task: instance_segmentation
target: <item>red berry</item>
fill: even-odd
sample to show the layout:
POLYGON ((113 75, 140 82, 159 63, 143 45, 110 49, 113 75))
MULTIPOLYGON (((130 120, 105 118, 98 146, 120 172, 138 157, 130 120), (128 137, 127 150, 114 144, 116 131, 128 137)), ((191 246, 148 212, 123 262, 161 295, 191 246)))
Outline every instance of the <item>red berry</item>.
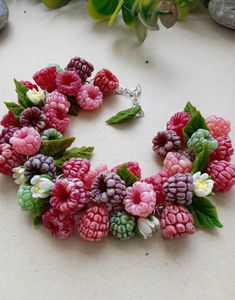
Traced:
POLYGON ((68 129, 70 122, 70 121, 69 117, 65 114, 53 109, 48 109, 48 110, 45 114, 47 118, 46 123, 47 121, 46 128, 53 128, 62 133, 63 133, 68 129))
POLYGON ((33 78, 34 80, 40 88, 47 91, 47 92, 51 92, 55 90, 56 88, 56 75, 57 73, 56 68, 55 66, 51 66, 43 69, 42 69, 34 74, 33 78))
POLYGON ((92 73, 94 70, 94 68, 92 64, 84 59, 83 59, 79 57, 75 57, 71 59, 66 68, 67 70, 71 71, 75 71, 84 83, 86 81, 88 77, 90 77, 92 73))
POLYGON ((168 152, 175 151, 179 150, 181 147, 181 140, 179 136, 177 135, 175 131, 171 130, 167 130, 165 131, 159 131, 152 141, 153 145, 153 151, 154 151, 159 155, 162 157, 164 157, 166 156, 168 152))
POLYGON ((2 143, 4 144, 0 144, 0 173, 7 175, 11 175, 12 173, 12 169, 19 166, 20 165, 24 162, 25 158, 23 155, 16 153, 11 145, 6 143, 2 143))
POLYGON ((5 114, 1 120, 0 124, 4 127, 15 126, 15 127, 19 127, 20 125, 19 121, 15 119, 14 115, 13 113, 9 111, 7 114, 5 114))
POLYGON ((210 131, 210 134, 215 138, 222 136, 227 136, 231 130, 231 125, 230 121, 226 120, 221 117, 211 116, 206 119, 206 124, 208 127, 210 131))
POLYGON ((39 90, 37 86, 37 85, 34 84, 29 81, 20 81, 21 84, 27 88, 31 90, 34 89, 36 89, 38 91, 39 90))
POLYGON ((97 205, 92 207, 91 207, 83 212, 79 221, 78 226, 78 231, 81 238, 88 241, 99 241, 105 237, 107 236, 109 229, 109 215, 107 209, 102 206, 97 205))
POLYGON ((47 95, 44 107, 44 112, 46 112, 50 109, 53 109, 62 114, 64 114, 68 113, 70 107, 70 103, 67 99, 67 97, 57 91, 55 91, 47 95))
POLYGON ((234 152, 234 150, 232 146, 232 142, 230 137, 228 136, 223 136, 216 138, 218 142, 218 148, 210 155, 210 159, 213 160, 223 160, 230 161, 232 156, 234 152))
POLYGON ((4 128, 3 129, 0 135, 0 144, 5 143, 9 143, 10 138, 13 136, 14 132, 20 129, 19 127, 11 126, 4 128))
POLYGON ((174 114, 167 123, 167 130, 172 130, 176 132, 178 136, 180 136, 181 140, 183 138, 183 134, 182 130, 187 124, 190 119, 190 115, 188 113, 184 112, 179 112, 175 114, 174 114))
POLYGON ((57 88, 59 92, 67 96, 76 96, 82 84, 81 81, 80 77, 78 76, 76 72, 72 71, 65 71, 65 72, 57 74, 56 81, 57 88))
POLYGON ((62 165, 62 170, 64 175, 67 177, 77 178, 83 181, 84 180, 84 176, 89 172, 90 168, 90 163, 89 161, 85 159, 75 158, 71 158, 62 165))
POLYGON ((119 86, 119 82, 116 76, 110 71, 106 69, 102 69, 102 70, 98 72, 95 76, 93 84, 96 86, 98 86, 104 95, 108 95, 114 93, 118 87, 119 86))

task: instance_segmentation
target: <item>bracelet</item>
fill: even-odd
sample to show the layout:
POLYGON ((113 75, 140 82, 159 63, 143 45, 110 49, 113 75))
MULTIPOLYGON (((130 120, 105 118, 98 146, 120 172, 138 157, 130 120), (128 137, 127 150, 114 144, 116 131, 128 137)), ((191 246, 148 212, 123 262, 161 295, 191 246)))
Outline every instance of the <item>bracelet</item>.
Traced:
POLYGON ((70 60, 65 70, 58 65, 51 65, 35 73, 33 77, 36 84, 28 81, 15 81, 18 103, 5 102, 9 112, 0 120, 3 127, 0 137, 0 173, 12 176, 18 186, 17 198, 21 209, 31 214, 35 225, 41 223, 46 230, 59 239, 68 238, 75 230, 83 240, 100 241, 109 234, 121 240, 127 240, 136 235, 144 239, 152 236, 154 232, 161 231, 164 238, 171 239, 194 233, 196 228, 219 228, 223 226, 219 219, 216 208, 210 198, 216 192, 224 193, 230 190, 235 183, 235 165, 230 162, 234 151, 229 135, 231 128, 230 122, 220 117, 212 116, 204 119, 201 113, 189 102, 185 105, 184 110, 173 115, 166 125, 166 130, 159 131, 152 141, 154 153, 162 158, 163 169, 148 178, 141 178, 141 169, 138 163, 130 161, 111 168, 104 164, 92 169, 89 161, 95 147, 70 147, 76 138, 63 136, 70 124, 69 114, 77 115, 81 109, 92 110, 100 107, 104 97, 114 93, 129 96, 132 100, 132 107, 118 113, 105 122, 111 125, 125 121, 131 118, 144 116, 139 101, 141 90, 140 84, 133 90, 120 87, 117 77, 109 70, 103 69, 96 74, 93 79, 89 80, 94 69, 92 64, 81 58, 76 57, 70 60))

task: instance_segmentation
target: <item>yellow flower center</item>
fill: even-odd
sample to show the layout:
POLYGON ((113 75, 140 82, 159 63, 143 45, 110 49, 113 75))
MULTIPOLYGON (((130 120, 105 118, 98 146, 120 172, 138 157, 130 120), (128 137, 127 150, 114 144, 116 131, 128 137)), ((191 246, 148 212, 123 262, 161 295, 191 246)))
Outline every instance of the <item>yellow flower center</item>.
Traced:
POLYGON ((206 180, 199 178, 196 180, 196 189, 200 190, 204 190, 207 191, 208 189, 208 184, 206 180))

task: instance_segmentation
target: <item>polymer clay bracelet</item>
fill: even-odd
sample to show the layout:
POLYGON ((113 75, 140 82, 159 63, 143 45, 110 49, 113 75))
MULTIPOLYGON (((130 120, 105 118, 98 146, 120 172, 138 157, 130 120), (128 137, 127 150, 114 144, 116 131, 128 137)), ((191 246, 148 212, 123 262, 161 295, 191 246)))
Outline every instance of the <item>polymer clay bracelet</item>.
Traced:
POLYGON ((77 115, 80 109, 92 110, 101 106, 104 96, 114 93, 127 95, 132 98, 133 106, 108 120, 107 124, 115 124, 136 116, 142 116, 143 112, 138 101, 141 90, 139 85, 133 90, 120 88, 116 76, 106 69, 99 71, 91 82, 87 82, 94 69, 90 63, 83 59, 76 57, 69 62, 65 70, 57 65, 48 66, 34 74, 33 78, 36 84, 26 81, 15 81, 18 103, 5 102, 9 111, 0 122, 3 127, 0 138, 0 173, 12 176, 19 186, 17 197, 21 209, 32 214, 34 224, 42 224, 46 230, 59 239, 67 238, 76 230, 82 239, 90 241, 99 241, 106 237, 109 233, 120 240, 128 240, 136 234, 144 239, 152 236, 153 232, 160 231, 165 238, 171 239, 194 233, 196 228, 222 228, 215 206, 209 198, 216 192, 228 192, 235 183, 235 165, 230 162, 233 151, 230 135, 230 122, 215 116, 204 119, 199 111, 189 101, 183 111, 174 114, 167 123, 165 130, 157 133, 152 142, 154 152, 162 158, 163 168, 152 176, 143 179, 139 163, 130 161, 111 168, 104 164, 91 170, 90 160, 94 147, 70 147, 75 138, 62 136, 70 124, 69 114, 77 115))

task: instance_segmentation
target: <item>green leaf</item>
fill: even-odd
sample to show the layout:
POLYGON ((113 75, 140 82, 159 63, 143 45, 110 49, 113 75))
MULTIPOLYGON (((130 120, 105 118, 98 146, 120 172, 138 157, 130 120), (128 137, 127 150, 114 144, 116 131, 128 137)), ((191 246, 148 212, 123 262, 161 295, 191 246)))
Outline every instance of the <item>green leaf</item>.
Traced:
POLYGON ((115 10, 119 3, 119 0, 89 0, 88 5, 88 12, 92 18, 93 17, 95 19, 101 19, 109 16, 113 14, 115 10))
POLYGON ((59 158, 54 161, 54 162, 58 169, 62 169, 61 168, 63 164, 63 163, 71 158, 81 158, 88 159, 88 161, 91 157, 94 149, 94 147, 85 147, 77 148, 79 147, 75 147, 68 150, 66 150, 64 154, 59 158))
POLYGON ((55 140, 42 140, 40 152, 41 153, 47 156, 51 156, 56 158, 64 153, 68 147, 70 147, 72 143, 73 143, 75 139, 74 137, 70 137, 70 138, 59 139, 55 140))
POLYGON ((110 26, 112 26, 115 21, 116 21, 118 14, 120 11, 123 5, 124 1, 125 0, 119 0, 119 2, 109 21, 108 24, 110 26))
POLYGON ((123 20, 126 25, 130 27, 133 27, 135 23, 135 19, 131 12, 133 5, 135 1, 136 0, 125 0, 123 5, 122 8, 122 14, 123 20))
POLYGON ((27 94, 28 88, 27 88, 18 81, 15 78, 14 81, 16 89, 16 94, 17 92, 19 102, 26 108, 28 107, 32 107, 33 105, 29 99, 28 100, 27 94))
POLYGON ((33 225, 35 225, 35 226, 41 223, 41 215, 35 215, 33 218, 33 225))
POLYGON ((70 0, 43 0, 41 1, 45 4, 44 5, 51 9, 59 8, 60 7, 64 6, 70 2, 70 0))
POLYGON ((183 129, 183 134, 185 142, 185 143, 189 140, 193 133, 197 131, 197 130, 201 128, 204 129, 209 130, 205 122, 205 120, 202 116, 200 112, 196 112, 191 118, 188 122, 186 126, 183 129))
POLYGON ((173 1, 160 1, 157 5, 157 12, 161 21, 162 24, 167 28, 169 28, 173 26, 176 22, 178 18, 178 11, 176 5, 173 1))
POLYGON ((17 120, 19 119, 21 114, 24 110, 24 108, 16 103, 12 102, 4 102, 4 103, 10 112, 11 111, 14 115, 14 116, 17 120))
POLYGON ((192 103, 188 101, 185 106, 184 108, 184 112, 188 113, 191 117, 198 112, 199 112, 196 107, 191 104, 192 103))
POLYGON ((203 151, 202 151, 197 155, 195 161, 194 159, 192 171, 193 174, 199 171, 202 173, 204 173, 209 162, 209 158, 211 151, 210 153, 210 148, 208 144, 204 144, 203 149, 203 151))
POLYGON ((219 220, 215 206, 206 198, 198 197, 194 196, 193 201, 191 205, 187 206, 189 210, 192 214, 194 219, 194 223, 197 228, 216 228, 214 227, 222 228, 223 226, 219 220))
POLYGON ((135 20, 135 29, 136 35, 140 43, 143 43, 145 40, 147 36, 147 27, 142 24, 138 17, 136 17, 135 20))
POLYGON ((125 164, 124 164, 120 166, 116 172, 117 176, 118 174, 123 181, 124 179, 125 184, 127 187, 131 186, 137 181, 138 181, 137 177, 131 172, 129 170, 126 166, 125 164))
POLYGON ((73 116, 77 116, 79 114, 80 110, 81 109, 76 100, 75 97, 68 96, 67 99, 70 103, 69 113, 68 111, 68 113, 73 116))
POLYGON ((140 113, 141 113, 142 110, 140 106, 136 106, 136 107, 124 110, 119 112, 106 121, 106 123, 110 125, 113 124, 117 124, 125 121, 129 119, 134 117, 140 113))

